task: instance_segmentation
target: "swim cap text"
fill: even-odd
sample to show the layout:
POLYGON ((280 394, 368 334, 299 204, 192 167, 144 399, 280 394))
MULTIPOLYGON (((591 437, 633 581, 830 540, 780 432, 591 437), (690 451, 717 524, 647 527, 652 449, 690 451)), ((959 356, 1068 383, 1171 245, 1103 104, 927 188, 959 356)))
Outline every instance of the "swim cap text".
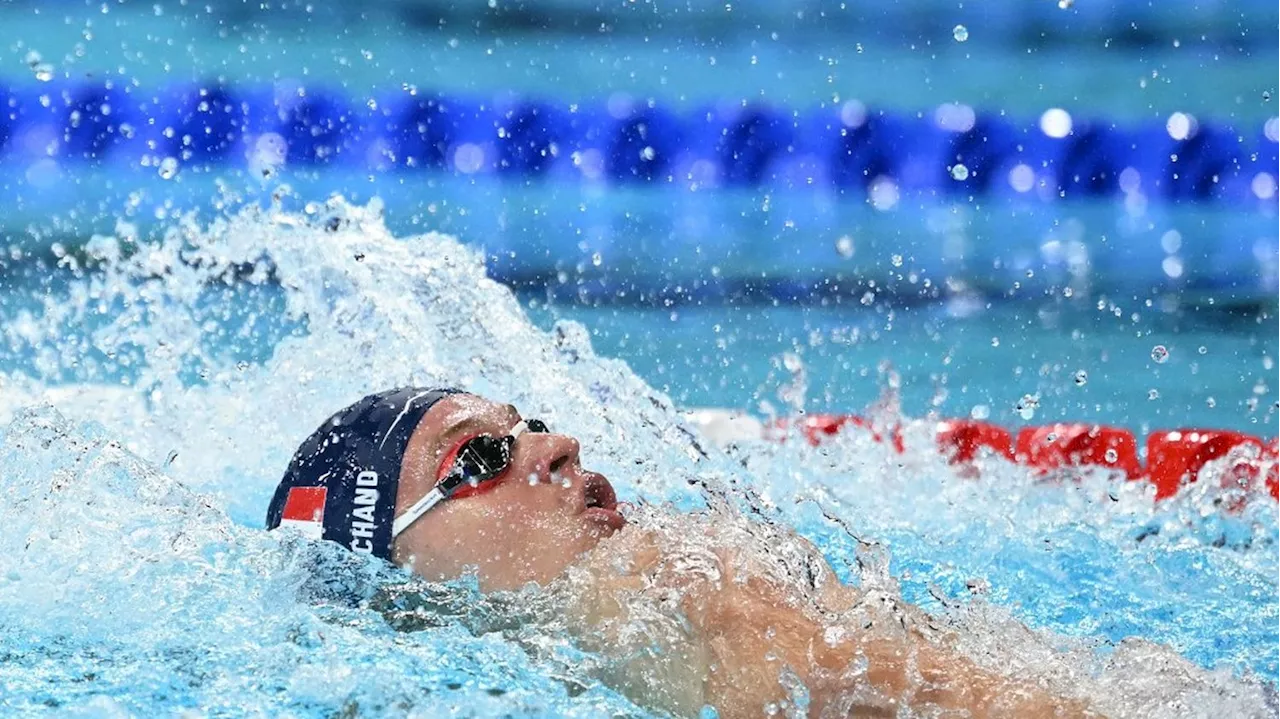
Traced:
POLYGON ((357 474, 355 493, 353 502, 356 506, 352 512, 351 535, 351 549, 358 552, 373 553, 372 539, 376 528, 375 519, 375 509, 379 496, 377 488, 379 480, 377 472, 365 470, 357 474))

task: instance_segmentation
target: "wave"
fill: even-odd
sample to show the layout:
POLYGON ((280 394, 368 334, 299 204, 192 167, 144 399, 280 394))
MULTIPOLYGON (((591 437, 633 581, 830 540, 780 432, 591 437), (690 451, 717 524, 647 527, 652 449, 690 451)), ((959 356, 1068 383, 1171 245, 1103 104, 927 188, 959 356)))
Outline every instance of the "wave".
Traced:
POLYGON ((1145 488, 1099 475, 1052 487, 1013 466, 992 462, 977 482, 957 475, 918 435, 925 427, 895 415, 890 387, 880 416, 907 424, 908 452, 900 456, 862 434, 845 435, 816 451, 796 441, 711 447, 686 425, 678 408, 619 362, 593 353, 588 329, 571 321, 537 329, 508 289, 486 278, 482 256, 444 235, 392 238, 375 203, 359 208, 338 199, 293 209, 286 195, 270 208, 244 208, 206 225, 188 216, 151 242, 124 231, 89 242, 92 269, 76 266, 72 281, 4 331, 35 360, 0 377, 0 477, 0 627, 0 693, 23 712, 50 706, 101 713, 254 708, 266 712, 436 715, 459 706, 474 715, 649 713, 607 682, 607 660, 580 647, 538 612, 548 593, 485 597, 467 580, 433 586, 331 547, 260 529, 266 503, 295 446, 335 409, 377 389, 403 384, 454 385, 509 402, 582 440, 584 462, 610 476, 645 524, 674 538, 707 524, 785 574, 812 560, 810 553, 781 551, 795 527, 849 583, 918 604, 980 665, 1014 669, 1121 716, 1192 715, 1266 715, 1273 691, 1255 679, 1276 666, 1276 518, 1267 498, 1229 515, 1217 509, 1225 499, 1207 488, 1155 506, 1145 488))

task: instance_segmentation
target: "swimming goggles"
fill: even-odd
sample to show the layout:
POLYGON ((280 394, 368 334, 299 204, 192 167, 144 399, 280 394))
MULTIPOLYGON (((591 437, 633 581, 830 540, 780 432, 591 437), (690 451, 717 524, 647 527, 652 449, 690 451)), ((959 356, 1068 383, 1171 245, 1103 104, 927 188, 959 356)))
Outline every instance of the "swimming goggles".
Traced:
POLYGON ((524 432, 547 433, 549 428, 540 420, 532 419, 519 421, 508 435, 500 437, 484 434, 469 438, 458 447, 447 470, 430 492, 407 509, 392 522, 392 538, 397 537, 436 505, 458 494, 465 489, 476 488, 501 476, 510 466, 512 449, 517 438, 524 432))

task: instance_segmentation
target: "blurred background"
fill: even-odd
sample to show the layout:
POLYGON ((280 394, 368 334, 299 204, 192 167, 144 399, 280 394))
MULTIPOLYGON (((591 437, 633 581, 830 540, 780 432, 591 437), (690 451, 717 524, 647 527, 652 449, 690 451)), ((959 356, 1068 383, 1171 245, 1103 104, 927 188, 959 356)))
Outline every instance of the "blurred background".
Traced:
POLYGON ((5 368, 36 361, 18 322, 96 235, 154 236, 188 214, 206 220, 247 202, 280 202, 322 217, 328 197, 380 202, 397 235, 444 231, 483 252, 491 276, 513 286, 539 325, 570 317, 585 323, 599 352, 622 359, 684 407, 723 407, 764 415, 802 411, 858 412, 877 402, 913 415, 974 417, 1009 424, 1066 420, 1107 421, 1140 431, 1189 425, 1233 428, 1273 437, 1277 411, 1277 6, 1267 1, 1018 0, 879 2, 549 0, 545 2, 102 2, 10 0, 0 5, 0 228, 7 251, 0 261, 0 317, 5 320, 5 368))

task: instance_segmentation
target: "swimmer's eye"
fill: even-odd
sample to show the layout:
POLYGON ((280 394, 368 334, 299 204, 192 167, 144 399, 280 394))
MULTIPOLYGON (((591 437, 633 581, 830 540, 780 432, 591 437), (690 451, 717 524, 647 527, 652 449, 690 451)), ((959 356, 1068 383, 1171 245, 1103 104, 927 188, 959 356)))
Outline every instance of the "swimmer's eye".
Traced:
POLYGON ((549 430, 547 426, 542 420, 536 419, 529 419, 525 421, 527 431, 535 433, 549 433, 549 430))

